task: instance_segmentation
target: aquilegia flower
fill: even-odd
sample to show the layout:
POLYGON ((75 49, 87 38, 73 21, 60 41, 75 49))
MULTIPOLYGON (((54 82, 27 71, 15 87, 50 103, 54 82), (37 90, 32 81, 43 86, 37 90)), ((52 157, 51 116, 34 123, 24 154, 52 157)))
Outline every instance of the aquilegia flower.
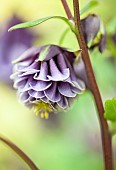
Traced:
POLYGON ((16 31, 10 32, 8 34, 8 28, 11 27, 11 26, 19 23, 23 21, 16 16, 14 16, 9 22, 6 27, 6 29, 4 29, 0 36, 0 67, 1 71, 0 74, 0 81, 4 82, 11 85, 12 81, 11 82, 10 78, 9 78, 12 72, 12 66, 11 62, 18 57, 26 50, 31 47, 34 41, 36 36, 31 32, 28 30, 24 29, 20 29, 16 31))
POLYGON ((98 47, 99 51, 102 52, 104 51, 106 44, 106 33, 105 28, 99 17, 96 15, 93 14, 89 15, 85 18, 81 20, 81 24, 83 35, 85 39, 85 41, 89 49, 93 49, 94 47, 98 47))
POLYGON ((28 50, 19 57, 15 62, 14 70, 14 74, 10 76, 12 77, 10 78, 14 80, 14 88, 18 89, 18 94, 21 101, 27 106, 35 109, 36 114, 38 114, 42 117, 48 118, 49 114, 49 112, 54 112, 60 109, 66 110, 71 104, 73 100, 77 97, 77 95, 83 92, 85 88, 84 82, 78 78, 75 73, 73 67, 73 63, 76 57, 74 53, 70 52, 65 49, 55 45, 47 45, 45 46, 39 47, 35 47, 28 50))

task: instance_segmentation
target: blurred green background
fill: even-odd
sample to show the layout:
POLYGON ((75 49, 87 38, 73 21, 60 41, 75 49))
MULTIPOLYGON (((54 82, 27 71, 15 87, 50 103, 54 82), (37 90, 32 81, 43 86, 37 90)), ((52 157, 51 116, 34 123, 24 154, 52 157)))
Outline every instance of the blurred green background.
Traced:
MULTIPOLYGON (((31 111, 24 107, 23 104, 18 101, 15 91, 6 85, 2 83, 0 85, 0 133, 5 135, 24 151, 38 166, 42 170, 103 170, 103 166, 100 135, 98 119, 97 118, 92 95, 88 92, 86 92, 78 98, 68 112, 51 115, 49 120, 43 120, 38 117, 31 111)), ((33 20, 44 17, 54 15, 60 15, 65 16, 65 13, 61 4, 60 0, 50 0, 46 1, 42 0, 3 0, 5 1, 0 0, 0 27, 3 27, 5 21, 9 19, 14 13, 27 20, 33 20)), ((103 101, 116 97, 116 55, 112 58, 110 52, 108 49, 101 55, 96 49, 91 55, 91 59, 94 69, 97 81, 102 95, 103 101)), ((66 26, 62 21, 56 20, 51 20, 31 29, 35 32, 39 33, 40 37, 36 43, 36 45, 51 44, 58 44, 60 37, 66 26)), ((0 142, 0 170, 27 170, 29 169, 25 163, 13 152, 7 147, 0 142)), ((99 5, 90 11, 92 13, 96 13, 101 16, 107 28, 112 19, 116 17, 116 1, 112 0, 99 0, 99 5)), ((77 49, 77 43, 74 35, 70 32, 66 38, 62 45, 69 48, 77 49)), ((113 138, 114 156, 116 152, 116 146, 115 137, 113 138)), ((81 9, 87 1, 85 0, 80 0, 81 9)), ((72 0, 68 0, 68 2, 72 11, 72 0)))

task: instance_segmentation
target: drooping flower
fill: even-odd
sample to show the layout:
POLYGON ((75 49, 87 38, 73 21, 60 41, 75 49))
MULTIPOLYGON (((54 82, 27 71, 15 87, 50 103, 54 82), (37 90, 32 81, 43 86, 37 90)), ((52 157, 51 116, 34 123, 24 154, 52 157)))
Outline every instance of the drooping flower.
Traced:
POLYGON ((16 31, 8 32, 8 28, 11 27, 11 26, 19 23, 23 21, 19 18, 20 17, 14 16, 7 24, 5 28, 0 35, 0 70, 1 68, 0 77, 0 81, 3 82, 7 83, 7 84, 11 85, 12 81, 11 82, 10 78, 9 78, 12 72, 12 67, 13 67, 11 63, 12 61, 13 60, 20 56, 23 52, 32 46, 34 42, 36 37, 33 33, 28 30, 24 29, 20 29, 16 31))
POLYGON ((84 38, 85 38, 85 41, 89 49, 93 49, 94 47, 98 47, 99 51, 102 52, 104 51, 106 44, 106 33, 105 28, 103 24, 98 16, 94 14, 90 14, 92 15, 89 15, 85 18, 81 20, 81 26, 84 38))
POLYGON ((29 107, 34 108, 35 112, 41 116, 42 117, 48 118, 49 114, 49 112, 54 112, 60 109, 64 110, 68 108, 76 97, 84 91, 85 87, 84 82, 77 77, 73 68, 73 63, 76 57, 74 53, 68 51, 64 48, 54 45, 45 45, 47 46, 38 47, 34 47, 28 50, 19 57, 15 62, 14 70, 14 74, 10 76, 12 77, 10 78, 14 80, 14 88, 18 89, 18 94, 20 99, 25 105, 29 107))

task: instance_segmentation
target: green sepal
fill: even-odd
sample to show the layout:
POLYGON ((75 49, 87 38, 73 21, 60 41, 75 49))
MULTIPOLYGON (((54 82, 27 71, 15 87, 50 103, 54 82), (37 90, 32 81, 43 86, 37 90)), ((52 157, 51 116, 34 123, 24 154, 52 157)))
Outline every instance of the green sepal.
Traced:
POLYGON ((43 51, 42 49, 39 55, 39 57, 36 61, 36 62, 40 61, 44 61, 44 60, 46 57, 49 51, 50 45, 49 45, 45 47, 44 46, 43 51))
POLYGON ((82 50, 83 49, 79 49, 79 50, 74 52, 75 56, 76 56, 75 61, 75 62, 78 61, 80 54, 81 56, 82 50))

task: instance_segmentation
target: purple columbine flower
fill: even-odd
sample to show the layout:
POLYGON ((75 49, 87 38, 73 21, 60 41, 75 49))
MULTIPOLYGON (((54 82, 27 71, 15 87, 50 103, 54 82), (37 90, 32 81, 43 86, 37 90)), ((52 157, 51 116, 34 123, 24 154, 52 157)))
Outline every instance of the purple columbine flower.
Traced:
POLYGON ((8 28, 9 28, 13 25, 23 22, 19 17, 15 16, 9 21, 9 22, 3 30, 0 36, 0 70, 1 68, 0 77, 0 81, 4 82, 10 85, 11 85, 12 81, 11 82, 10 78, 9 78, 12 72, 12 66, 11 62, 18 57, 26 50, 31 47, 35 39, 36 35, 35 35, 31 32, 28 30, 24 29, 20 29, 16 31, 8 32, 8 28))
POLYGON ((73 63, 76 57, 74 53, 70 52, 65 49, 55 45, 47 45, 45 46, 39 47, 35 47, 28 50, 20 56, 20 58, 15 61, 14 72, 14 74, 10 76, 12 77, 10 78, 14 80, 14 88, 18 89, 18 94, 20 99, 26 106, 33 107, 35 110, 36 114, 38 114, 42 117, 48 118, 49 114, 49 112, 54 112, 60 109, 64 110, 68 108, 76 97, 84 91, 85 87, 83 81, 79 79, 79 78, 75 73, 73 67, 73 63))
POLYGON ((92 15, 89 15, 85 18, 81 20, 81 24, 83 35, 85 39, 85 41, 89 49, 93 49, 94 47, 98 47, 99 51, 102 52, 104 51, 106 44, 106 33, 105 28, 103 24, 98 16, 94 14, 90 14, 92 15))

